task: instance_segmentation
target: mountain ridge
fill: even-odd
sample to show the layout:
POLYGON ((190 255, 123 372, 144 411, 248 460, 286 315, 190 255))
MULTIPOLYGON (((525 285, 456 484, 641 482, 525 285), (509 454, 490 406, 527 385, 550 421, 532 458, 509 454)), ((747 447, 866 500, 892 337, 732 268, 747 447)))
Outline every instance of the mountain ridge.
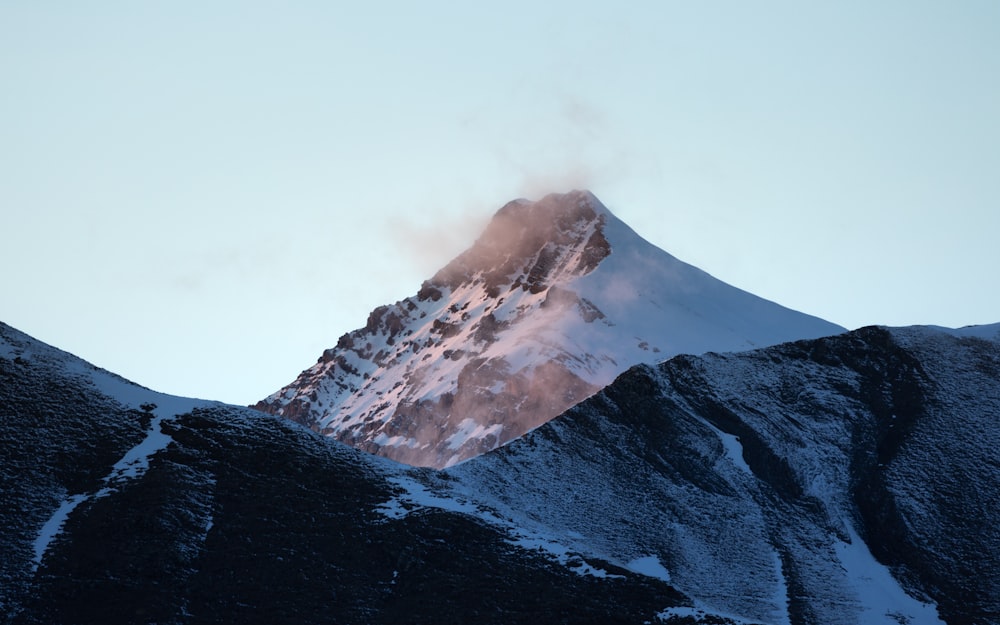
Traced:
POLYGON ((1000 325, 952 330, 877 327, 739 353, 678 356, 657 365, 637 364, 600 392, 510 444, 445 470, 415 469, 359 451, 280 418, 244 408, 167 396, 142 388, 0 324, 0 528, 0 621, 17 625, 67 623, 331 622, 596 622, 698 624, 988 625, 1000 622, 1000 536, 993 521, 1000 516, 1000 428, 1000 325))
POLYGON ((611 562, 626 563, 641 557, 656 557, 673 585, 700 604, 753 621, 804 623, 1000 623, 1000 534, 993 525, 1000 516, 1000 470, 997 420, 1000 398, 1000 324, 962 330, 868 327, 840 335, 731 354, 680 355, 657 365, 636 365, 600 392, 510 444, 445 471, 454 490, 550 532, 569 548, 583 548, 611 562))
POLYGON ((322 437, 292 422, 243 407, 164 395, 131 383, 0 323, 0 528, 0 622, 15 625, 243 622, 247 623, 513 623, 558 622, 575 613, 599 622, 642 623, 668 605, 686 605, 684 597, 662 582, 622 569, 609 578, 582 574, 509 539, 506 526, 484 523, 481 518, 452 510, 406 507, 414 514, 393 514, 387 508, 410 482, 412 469, 322 437))

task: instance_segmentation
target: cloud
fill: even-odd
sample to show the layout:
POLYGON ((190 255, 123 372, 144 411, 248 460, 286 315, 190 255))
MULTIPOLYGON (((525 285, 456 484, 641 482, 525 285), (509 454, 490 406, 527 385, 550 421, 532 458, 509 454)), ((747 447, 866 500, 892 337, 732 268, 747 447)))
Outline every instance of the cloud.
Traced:
POLYGON ((568 91, 556 90, 550 94, 548 107, 542 106, 537 116, 515 123, 503 133, 495 150, 501 169, 507 171, 515 180, 516 194, 534 200, 551 192, 564 192, 573 189, 593 189, 613 184, 628 177, 640 161, 635 150, 629 147, 624 134, 618 131, 614 122, 608 114, 589 99, 568 91))
POLYGON ((418 211, 417 216, 403 216, 395 215, 386 223, 386 230, 400 251, 410 262, 415 263, 425 278, 429 278, 453 258, 472 245, 487 225, 492 215, 499 206, 487 210, 480 202, 470 202, 458 207, 434 208, 418 211))
POLYGON ((546 86, 528 92, 520 90, 511 97, 531 97, 539 102, 530 115, 517 113, 526 107, 510 107, 507 116, 473 110, 458 120, 470 135, 469 140, 486 147, 492 154, 498 175, 489 173, 487 160, 482 179, 466 179, 461 175, 443 189, 431 191, 405 214, 394 211, 382 227, 403 257, 415 264, 421 275, 429 277, 472 244, 485 228, 493 214, 508 201, 520 197, 536 200, 550 193, 581 189, 593 190, 599 194, 602 187, 616 184, 638 170, 642 161, 605 111, 590 99, 559 87, 546 86))

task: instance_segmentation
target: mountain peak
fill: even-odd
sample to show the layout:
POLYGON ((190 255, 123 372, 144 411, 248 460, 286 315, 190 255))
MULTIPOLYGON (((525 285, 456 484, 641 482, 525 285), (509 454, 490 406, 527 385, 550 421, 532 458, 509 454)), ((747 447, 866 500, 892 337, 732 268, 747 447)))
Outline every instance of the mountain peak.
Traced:
POLYGON ((588 274, 612 251, 603 231, 608 211, 590 191, 574 191, 565 194, 551 194, 536 202, 520 199, 512 201, 500 208, 476 243, 437 273, 424 287, 455 288, 464 283, 482 283, 491 297, 498 297, 502 290, 519 288, 538 294, 557 282, 588 274))
POLYGON ((345 335, 292 383, 257 404, 256 408, 292 419, 360 448, 411 464, 443 468, 493 449, 544 423, 606 385, 634 364, 656 362, 676 354, 739 350, 838 333, 841 327, 782 307, 725 284, 643 240, 586 190, 546 196, 539 201, 515 200, 500 209, 475 243, 422 285, 417 295, 373 311, 365 327, 345 335))

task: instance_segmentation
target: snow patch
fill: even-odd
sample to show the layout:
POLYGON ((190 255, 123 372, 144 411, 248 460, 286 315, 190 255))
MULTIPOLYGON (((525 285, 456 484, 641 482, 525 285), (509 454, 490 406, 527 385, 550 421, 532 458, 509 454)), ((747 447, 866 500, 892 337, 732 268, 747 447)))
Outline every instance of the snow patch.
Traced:
POLYGON ((168 435, 162 432, 161 425, 165 418, 161 413, 153 418, 147 431, 146 436, 139 444, 127 451, 125 455, 114 465, 111 471, 104 479, 105 486, 93 496, 97 498, 111 494, 115 490, 114 485, 126 480, 134 479, 142 475, 149 468, 150 458, 158 452, 166 448, 174 440, 168 435))
POLYGON ((87 377, 101 393, 127 406, 151 411, 153 415, 145 436, 139 443, 128 450, 112 467, 110 471, 101 481, 102 485, 96 492, 71 495, 56 509, 40 530, 34 544, 35 555, 34 564, 36 568, 40 565, 51 543, 61 532, 66 521, 75 508, 87 500, 102 498, 115 492, 123 483, 138 478, 148 470, 151 458, 174 440, 162 430, 162 423, 196 407, 216 403, 171 396, 151 391, 120 378, 106 371, 95 368, 80 361, 71 361, 65 364, 68 371, 75 371, 87 377))
POLYGON ((78 505, 88 498, 86 495, 73 495, 66 499, 57 509, 42 527, 34 543, 34 563, 35 569, 40 565, 51 542, 60 534, 69 515, 78 505))
POLYGON ((373 442, 382 447, 407 447, 414 448, 420 444, 416 439, 397 435, 395 436, 390 436, 383 432, 380 432, 373 440, 373 442))
POLYGON ((152 421, 145 437, 140 443, 128 450, 120 460, 116 462, 109 474, 102 479, 103 487, 91 494, 80 494, 72 495, 61 504, 42 527, 34 544, 35 552, 34 562, 36 567, 40 564, 52 540, 59 535, 70 513, 80 504, 87 500, 105 497, 115 492, 121 483, 141 476, 149 467, 150 458, 159 451, 166 448, 173 439, 162 431, 161 424, 166 415, 157 415, 152 421))
POLYGON ((376 511, 391 519, 397 519, 405 517, 413 510, 419 508, 435 508, 453 512, 463 513, 482 517, 479 508, 473 504, 446 497, 440 496, 430 491, 422 484, 410 478, 399 476, 387 480, 404 489, 403 493, 376 507, 376 511))
POLYGON ((404 517, 419 508, 433 508, 470 515, 505 530, 509 535, 508 543, 530 550, 541 551, 555 561, 579 575, 610 579, 623 577, 591 565, 582 556, 563 544, 555 537, 542 532, 515 525, 513 521, 502 518, 492 510, 467 501, 440 495, 430 491, 426 486, 409 477, 400 476, 388 479, 405 491, 375 508, 377 512, 390 519, 396 520, 404 517))
POLYGON ((735 625, 749 625, 754 622, 738 617, 714 611, 691 607, 672 607, 662 611, 656 616, 660 621, 667 621, 674 618, 681 619, 695 619, 700 622, 707 619, 711 622, 721 620, 725 620, 731 622, 735 625))
POLYGON ((777 622, 787 625, 791 622, 788 610, 789 600, 787 579, 784 574, 781 558, 777 550, 773 550, 773 564, 777 580, 775 591, 772 600, 777 609, 775 616, 777 622))
POLYGON ((659 579, 665 582, 670 582, 670 575, 666 568, 661 564, 657 556, 651 555, 634 559, 627 564, 626 568, 636 573, 659 579))
POLYGON ((936 605, 921 602, 908 595, 894 578, 886 567, 875 560, 864 541, 858 536, 851 524, 846 523, 850 538, 850 543, 838 541, 835 545, 837 556, 844 568, 850 585, 854 587, 863 617, 858 621, 866 624, 873 623, 908 623, 912 625, 944 625, 938 615, 936 605))
POLYGON ((471 418, 467 418, 462 420, 454 434, 453 434, 446 439, 447 447, 453 450, 460 448, 470 440, 477 439, 481 439, 491 435, 498 437, 503 428, 503 424, 495 424, 488 426, 481 425, 471 418))
POLYGON ((573 552, 569 548, 553 539, 540 534, 532 535, 528 534, 514 537, 508 542, 528 550, 537 550, 545 552, 552 558, 578 575, 595 577, 605 579, 626 579, 621 575, 617 575, 591 565, 578 554, 573 552))
POLYGON ((721 441, 726 455, 738 469, 750 475, 754 475, 744 459, 742 446, 739 437, 724 432, 714 428, 721 441))

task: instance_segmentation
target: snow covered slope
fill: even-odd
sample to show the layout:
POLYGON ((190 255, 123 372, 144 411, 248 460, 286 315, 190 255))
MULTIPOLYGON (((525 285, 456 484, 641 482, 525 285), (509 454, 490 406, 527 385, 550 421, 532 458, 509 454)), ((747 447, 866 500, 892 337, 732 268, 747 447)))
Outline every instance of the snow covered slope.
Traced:
POLYGON ((442 485, 549 539, 555 547, 592 555, 634 570, 651 570, 694 599, 695 606, 763 623, 886 624, 1000 624, 1000 346, 995 325, 956 331, 922 327, 890 329, 873 327, 819 340, 801 341, 743 353, 677 357, 657 366, 636 366, 599 393, 509 445, 446 470, 442 485))
POLYGON ((633 364, 657 362, 675 354, 741 350, 839 333, 844 328, 780 306, 723 283, 644 241, 589 193, 577 191, 532 202, 519 199, 501 208, 478 241, 424 284, 416 296, 373 311, 365 328, 346 334, 293 382, 256 405, 258 409, 287 417, 354 446, 413 465, 444 467, 488 451, 542 424, 601 388, 633 364))

